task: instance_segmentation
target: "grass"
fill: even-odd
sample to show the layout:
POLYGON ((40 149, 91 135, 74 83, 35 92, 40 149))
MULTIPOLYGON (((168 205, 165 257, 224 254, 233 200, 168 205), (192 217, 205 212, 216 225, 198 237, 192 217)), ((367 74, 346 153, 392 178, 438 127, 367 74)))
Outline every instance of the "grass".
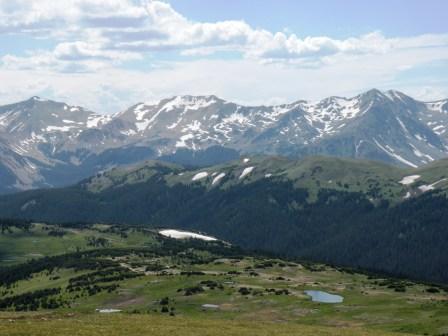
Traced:
POLYGON ((315 336, 343 336, 398 335, 383 331, 370 331, 356 327, 343 327, 335 328, 304 325, 296 323, 284 323, 262 322, 220 320, 204 318, 199 319, 191 318, 173 317, 127 314, 112 314, 108 315, 94 314, 24 314, 0 314, 0 334, 7 336, 48 336, 52 335, 65 336, 73 335, 82 336, 92 336, 145 335, 158 336, 173 335, 186 336, 211 335, 216 336, 225 335, 266 336, 271 335, 284 336, 288 335, 315 336))
MULTIPOLYGON (((89 295, 85 292, 69 292, 64 290, 70 279, 90 271, 76 271, 62 267, 49 272, 45 271, 33 275, 30 279, 17 281, 9 288, 0 288, 0 295, 11 296, 41 289, 62 287, 61 298, 71 304, 56 310, 22 313, 9 311, 0 313, 0 335, 125 335, 143 334, 160 335, 168 333, 175 335, 292 335, 391 335, 395 332, 414 334, 442 335, 448 332, 448 294, 441 289, 435 293, 428 293, 429 286, 406 281, 405 292, 398 292, 382 283, 387 279, 374 279, 362 274, 347 272, 324 265, 308 265, 258 257, 245 257, 230 259, 217 256, 203 262, 190 263, 191 255, 211 257, 210 252, 187 249, 190 256, 183 252, 177 254, 148 257, 133 253, 114 260, 121 265, 141 274, 139 277, 116 281, 119 286, 117 290, 89 295), (303 292, 308 289, 317 289, 344 296, 344 302, 339 304, 325 304, 313 302, 303 292), (156 263, 164 266, 168 273, 144 271, 146 265, 156 263), (95 312, 99 308, 119 308, 123 313, 106 315, 95 312), (160 300, 169 297, 167 308, 174 311, 172 318, 162 311, 160 300), (189 296, 185 296, 185 288, 201 286, 205 291, 189 296), (265 290, 271 288, 278 290, 287 289, 290 295, 278 295, 265 290), (219 304, 219 309, 211 311, 203 310, 202 304, 219 304), (222 286, 213 289, 200 284, 204 281, 213 281, 222 286), (239 291, 241 287, 252 288, 250 294, 242 295, 239 291), (181 275, 181 271, 204 272, 196 275, 181 275), (260 267, 264 262, 273 266, 260 267)), ((93 235, 105 238, 115 247, 143 246, 147 245, 158 246, 158 237, 151 233, 142 234, 131 229, 126 231, 127 238, 107 230, 109 226, 99 226, 83 230, 64 229, 70 231, 62 237, 49 237, 44 235, 46 231, 39 223, 29 232, 0 235, 0 240, 5 242, 9 239, 10 253, 17 253, 15 260, 23 259, 30 250, 25 249, 27 242, 37 237, 53 248, 42 246, 39 253, 64 253, 66 248, 80 244, 81 248, 93 248, 86 245, 86 237, 93 235)), ((35 246, 31 244, 31 251, 35 251, 35 246)))
POLYGON ((191 178, 200 171, 207 171, 209 176, 196 183, 208 188, 215 188, 210 183, 213 178, 211 174, 215 172, 226 172, 226 178, 231 177, 227 182, 220 183, 218 187, 227 188, 235 184, 264 179, 266 174, 272 174, 272 178, 276 179, 293 181, 296 187, 308 189, 310 196, 310 201, 315 201, 319 189, 332 189, 341 191, 360 192, 366 193, 377 188, 383 199, 394 201, 401 201, 406 189, 398 182, 408 171, 377 162, 325 157, 309 157, 295 161, 279 157, 254 156, 245 164, 242 160, 193 171, 188 171, 180 176, 170 174, 165 177, 169 185, 173 185, 177 183, 192 184, 191 178), (243 181, 239 177, 243 169, 249 166, 256 167, 243 181))
MULTIPOLYGON (((448 328, 448 303, 446 293, 426 294, 427 286, 416 284, 407 287, 406 293, 398 293, 392 289, 374 285, 374 280, 363 275, 344 273, 328 267, 318 272, 299 267, 276 267, 256 270, 259 276, 251 276, 243 269, 248 265, 255 265, 258 261, 251 258, 246 258, 237 263, 225 261, 218 264, 212 263, 187 267, 171 265, 172 271, 190 269, 201 270, 209 274, 190 276, 177 274, 171 275, 149 274, 137 278, 120 281, 120 287, 117 291, 110 293, 103 292, 92 296, 83 296, 74 300, 70 308, 59 308, 59 313, 95 314, 95 308, 112 308, 147 316, 162 317, 160 300, 165 297, 169 298, 168 308, 174 308, 175 318, 200 320, 205 319, 221 321, 256 322, 276 322, 280 325, 298 323, 302 326, 311 326, 332 327, 361 328, 379 333, 398 332, 438 335, 448 328), (324 304, 313 302, 302 292, 307 289, 317 289, 339 294, 345 298, 342 304, 324 304), (204 292, 187 297, 181 289, 195 286, 206 280, 211 280, 224 285, 222 290, 205 288, 204 292), (262 295, 242 295, 237 291, 241 286, 259 290, 262 295), (265 288, 288 289, 291 295, 265 294, 265 288), (202 304, 218 304, 221 308, 216 311, 203 311, 202 304), (242 274, 232 275, 225 274, 230 270, 237 270, 242 274), (286 280, 276 280, 280 275, 286 280)), ((81 275, 68 269, 59 269, 49 276, 43 273, 35 275, 31 280, 18 282, 14 288, 14 294, 19 294, 28 290, 64 286, 71 277, 81 275), (50 279, 55 276, 61 277, 54 281, 50 279)), ((72 300, 73 294, 63 293, 64 298, 72 300)), ((138 257, 134 256, 125 262, 137 262, 138 257)))
POLYGON ((16 264, 22 263, 28 260, 46 256, 56 255, 73 252, 80 250, 86 250, 98 248, 88 244, 88 237, 100 237, 105 238, 108 242, 108 247, 118 248, 123 247, 146 246, 156 243, 152 234, 143 234, 134 230, 128 230, 126 239, 116 233, 106 231, 111 226, 105 225, 96 225, 89 229, 57 228, 66 234, 61 237, 50 236, 48 233, 54 226, 38 223, 34 223, 29 232, 26 232, 13 228, 11 233, 0 234, 0 266, 16 264))
MULTIPOLYGON (((87 185, 88 190, 95 193, 103 191, 111 187, 117 187, 128 184, 136 184, 145 182, 157 174, 162 175, 170 187, 178 183, 189 185, 194 184, 203 186, 208 189, 219 187, 224 189, 240 183, 264 179, 266 174, 271 174, 274 179, 292 180, 298 188, 306 188, 311 194, 310 202, 314 200, 317 192, 322 188, 355 192, 362 192, 366 193, 377 189, 380 197, 395 203, 401 202, 409 188, 398 183, 404 176, 416 174, 421 175, 421 180, 429 184, 433 183, 447 176, 446 172, 448 164, 448 160, 440 160, 416 169, 395 167, 384 163, 343 158, 317 156, 304 158, 300 160, 290 160, 283 157, 261 156, 250 156, 250 162, 238 160, 197 170, 189 170, 177 165, 163 162, 151 161, 121 169, 112 169, 106 174, 100 174, 92 178, 87 185), (214 185, 210 184, 213 179, 212 173, 225 172, 226 176, 221 183, 214 185), (256 167, 247 177, 240 181, 239 177, 244 168, 250 166, 256 167), (198 181, 192 182, 193 176, 202 171, 208 172, 209 176, 198 181)), ((448 190, 448 182, 439 184, 437 189, 448 190)))

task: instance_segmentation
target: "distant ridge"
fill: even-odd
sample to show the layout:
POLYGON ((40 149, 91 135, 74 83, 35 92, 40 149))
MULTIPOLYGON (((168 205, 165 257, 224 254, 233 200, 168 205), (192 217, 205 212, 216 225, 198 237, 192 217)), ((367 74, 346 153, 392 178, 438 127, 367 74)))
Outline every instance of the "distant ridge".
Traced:
POLYGON ((0 107, 0 176, 3 182, 0 188, 0 193, 36 188, 67 185, 110 167, 158 158, 190 165, 208 165, 236 158, 241 154, 255 154, 282 155, 296 158, 313 155, 322 155, 382 161, 405 167, 416 167, 448 156, 448 99, 432 102, 421 102, 400 92, 392 90, 383 92, 373 89, 351 98, 331 97, 315 102, 301 100, 288 104, 273 106, 242 106, 213 96, 174 96, 153 104, 139 103, 111 116, 104 116, 80 107, 35 97, 25 101, 0 107))

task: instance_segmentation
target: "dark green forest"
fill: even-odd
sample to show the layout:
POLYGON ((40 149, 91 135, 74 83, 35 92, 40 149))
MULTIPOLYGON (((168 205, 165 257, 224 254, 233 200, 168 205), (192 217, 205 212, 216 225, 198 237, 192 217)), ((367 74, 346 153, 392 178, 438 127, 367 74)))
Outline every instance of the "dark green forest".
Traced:
POLYGON ((6 218, 18 218, 56 223, 109 223, 189 229, 205 232, 245 248, 275 252, 287 257, 295 257, 373 271, 385 272, 391 275, 409 277, 420 280, 444 283, 448 283, 448 201, 446 196, 431 192, 392 206, 386 200, 374 205, 364 193, 320 189, 316 201, 308 202, 308 190, 295 187, 291 181, 265 179, 246 184, 238 184, 225 189, 217 188, 208 191, 203 186, 176 184, 170 187, 158 174, 143 183, 126 184, 96 193, 89 192, 82 184, 68 188, 32 191, 0 198, 0 215, 6 218), (35 205, 24 211, 22 206, 33 199, 35 205))

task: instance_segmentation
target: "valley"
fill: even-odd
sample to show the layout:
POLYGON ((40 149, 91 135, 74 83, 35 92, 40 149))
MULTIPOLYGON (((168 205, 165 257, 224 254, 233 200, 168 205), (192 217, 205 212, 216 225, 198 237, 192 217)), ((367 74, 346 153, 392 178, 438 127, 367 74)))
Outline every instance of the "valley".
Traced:
POLYGON ((115 335, 118 328, 132 333, 151 332, 155 335, 164 334, 169 331, 176 335, 189 335, 212 328, 213 334, 253 334, 262 324, 264 333, 316 335, 392 335, 420 334, 441 335, 448 329, 448 299, 446 287, 387 277, 377 274, 364 274, 341 268, 247 251, 220 241, 205 241, 194 239, 175 239, 163 237, 155 230, 109 225, 54 225, 30 223, 24 227, 18 222, 5 226, 0 238, 8 243, 9 258, 0 262, 0 286, 1 296, 0 333, 11 335, 27 334, 33 329, 33 335, 46 335, 51 331, 63 336, 76 325, 78 335, 115 335), (337 303, 315 303, 305 294, 305 290, 319 290, 342 296, 344 301, 337 303))

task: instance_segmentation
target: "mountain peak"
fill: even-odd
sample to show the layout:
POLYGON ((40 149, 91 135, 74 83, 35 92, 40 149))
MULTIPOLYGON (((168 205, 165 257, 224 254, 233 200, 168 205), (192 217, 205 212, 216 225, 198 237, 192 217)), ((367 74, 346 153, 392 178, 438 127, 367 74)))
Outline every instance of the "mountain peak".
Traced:
POLYGON ((45 99, 38 96, 32 96, 32 97, 28 99, 28 101, 32 101, 45 102, 50 101, 47 99, 45 99))
POLYGON ((169 99, 172 100, 176 100, 185 104, 188 104, 194 102, 203 101, 207 102, 214 101, 214 102, 219 101, 224 101, 215 95, 178 95, 173 97, 169 99))
POLYGON ((385 96, 385 94, 381 91, 379 89, 373 88, 365 92, 360 94, 359 96, 361 97, 376 98, 374 97, 384 98, 385 96))
POLYGON ((389 90, 384 92, 384 93, 390 100, 395 101, 402 101, 402 102, 414 100, 414 99, 403 93, 399 91, 395 90, 389 90))
MULTIPOLYGON (((139 103, 113 116, 98 115, 84 108, 33 96, 27 100, 0 107, 0 138, 8 141, 7 152, 29 158, 36 170, 25 163, 15 162, 17 177, 28 187, 40 185, 41 181, 53 185, 59 185, 61 173, 56 170, 63 164, 77 172, 92 171, 95 166, 100 170, 113 165, 136 162, 142 158, 172 157, 194 161, 200 155, 214 161, 222 152, 210 148, 225 148, 224 153, 239 152, 243 154, 258 153, 305 156, 314 153, 372 159, 408 166, 418 166, 448 155, 448 102, 444 101, 428 103, 419 102, 396 90, 381 91, 377 89, 372 89, 356 96, 348 97, 332 96, 319 101, 298 101, 292 104, 247 106, 225 101, 214 95, 178 95, 156 102, 139 103), (52 163, 54 176, 42 178, 37 172, 45 171, 52 163), (98 157, 98 164, 91 165, 92 156, 98 157)), ((0 149, 0 166, 10 165, 13 159, 0 149)), ((71 178, 87 175, 75 173, 71 178)), ((14 186, 15 177, 9 187, 14 186)))
POLYGON ((162 100, 158 105, 161 106, 161 110, 170 111, 181 107, 190 109, 191 110, 195 110, 209 106, 223 100, 221 100, 214 95, 208 96, 201 96, 184 95, 180 96, 175 96, 166 100, 162 100))

